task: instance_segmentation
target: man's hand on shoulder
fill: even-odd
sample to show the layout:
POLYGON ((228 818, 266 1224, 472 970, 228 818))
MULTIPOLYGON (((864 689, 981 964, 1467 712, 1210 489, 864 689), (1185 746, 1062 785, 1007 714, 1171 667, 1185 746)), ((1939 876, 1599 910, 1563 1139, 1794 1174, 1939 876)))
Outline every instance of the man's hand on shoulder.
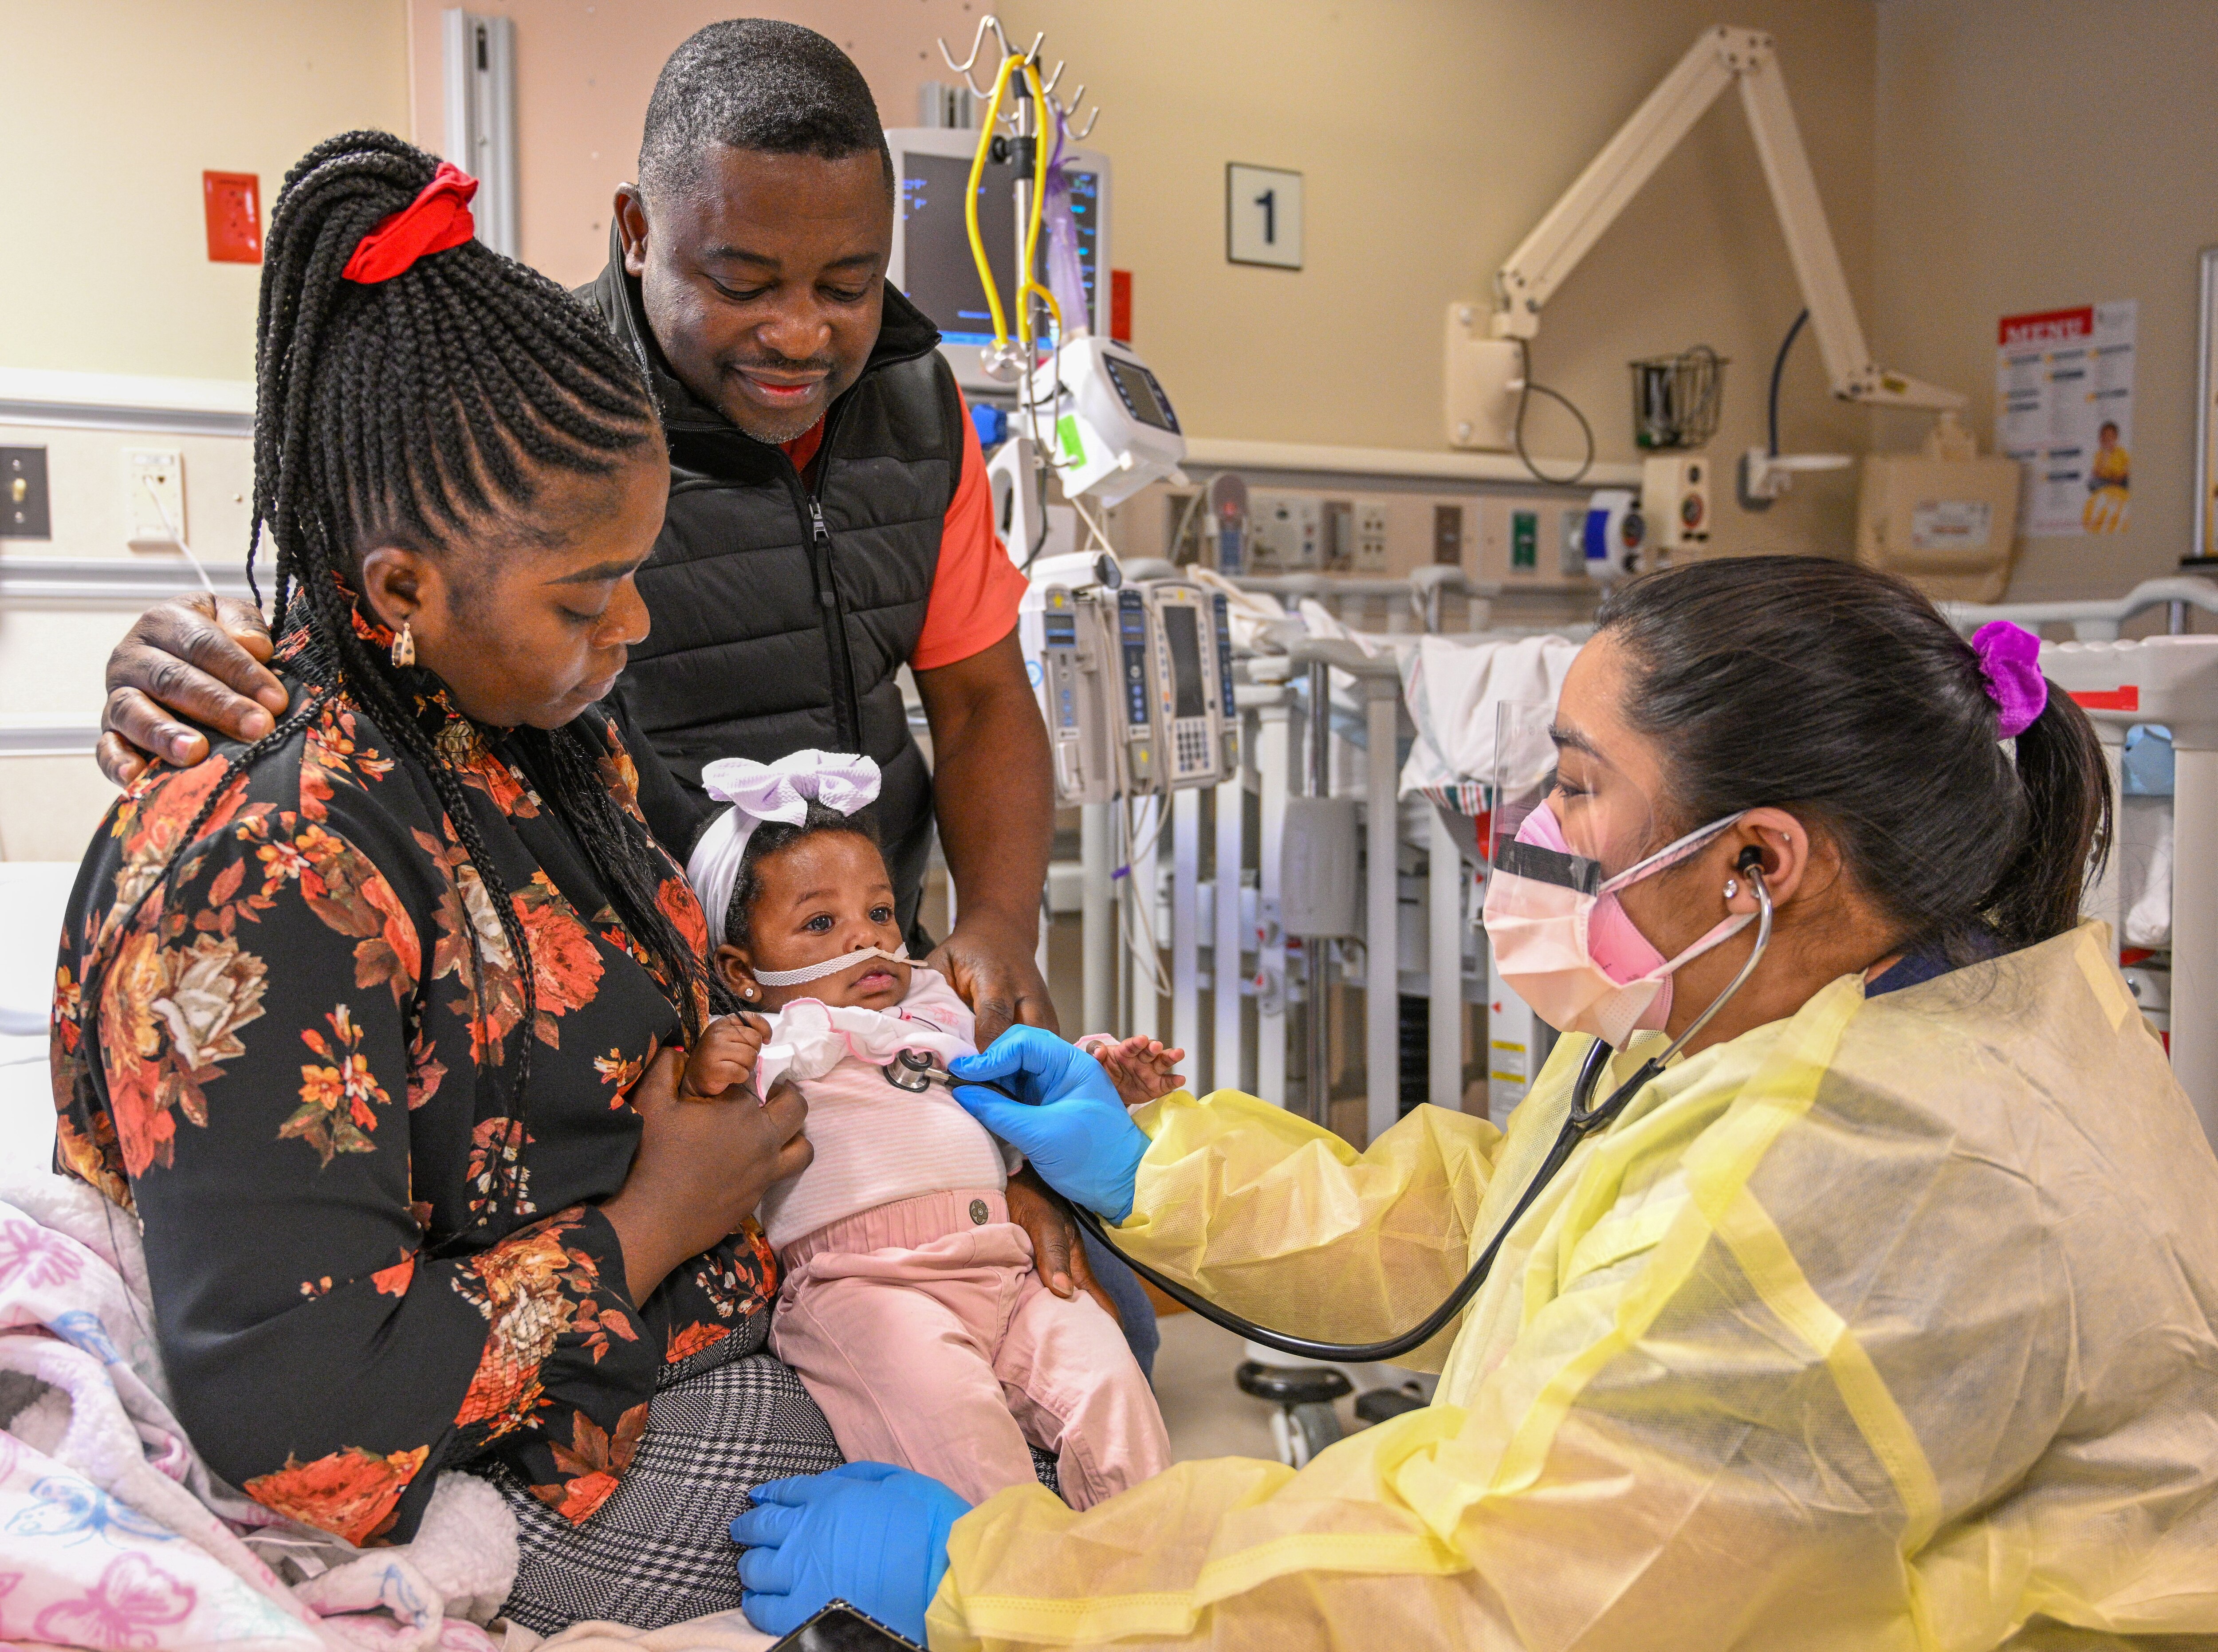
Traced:
POLYGON ((245 742, 267 734, 287 706, 286 690, 264 664, 272 653, 272 642, 260 611, 242 600, 197 594, 165 600, 143 613, 110 656, 106 674, 108 693, 96 757, 103 773, 118 787, 129 785, 155 757, 183 768, 206 759, 210 748, 204 734, 177 720, 181 716, 245 742))
POLYGON ((982 1049, 1011 1025, 1020 1024, 1060 1030, 1054 1006, 1036 962, 1036 932, 1028 935, 1019 924, 994 922, 963 913, 952 931, 926 962, 942 974, 971 1008, 976 1019, 975 1042, 982 1049))

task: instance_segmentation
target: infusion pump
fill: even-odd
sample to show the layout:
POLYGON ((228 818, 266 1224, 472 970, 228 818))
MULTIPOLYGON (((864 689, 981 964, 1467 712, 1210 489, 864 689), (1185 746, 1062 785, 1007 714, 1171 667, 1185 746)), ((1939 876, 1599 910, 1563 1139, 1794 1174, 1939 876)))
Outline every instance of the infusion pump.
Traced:
MULTIPOLYGON (((1154 665, 1155 724, 1161 790, 1218 783, 1237 770, 1237 720, 1234 702, 1229 621, 1224 596, 1193 584, 1166 580, 1147 582, 1134 593, 1147 616, 1147 639, 1154 665)), ((1135 659, 1128 643, 1124 655, 1128 684, 1135 659)), ((1119 591, 1120 609, 1127 595, 1119 591)))
POLYGON ((1218 783, 1238 770, 1237 713, 1234 707, 1230 628, 1223 595, 1180 580, 1153 581, 1128 585, 1069 585, 1045 579, 1035 582, 1022 605, 1020 638, 1051 741, 1058 803, 1069 806, 1218 783))

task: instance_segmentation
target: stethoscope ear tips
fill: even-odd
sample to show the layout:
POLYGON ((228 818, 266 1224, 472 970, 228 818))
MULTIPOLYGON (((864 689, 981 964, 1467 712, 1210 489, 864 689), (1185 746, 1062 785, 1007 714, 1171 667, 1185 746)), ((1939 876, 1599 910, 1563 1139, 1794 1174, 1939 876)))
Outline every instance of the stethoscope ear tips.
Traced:
POLYGON ((1743 849, 1736 862, 1736 870, 1744 875, 1752 872, 1760 873, 1763 870, 1763 855, 1760 848, 1752 845, 1743 849))

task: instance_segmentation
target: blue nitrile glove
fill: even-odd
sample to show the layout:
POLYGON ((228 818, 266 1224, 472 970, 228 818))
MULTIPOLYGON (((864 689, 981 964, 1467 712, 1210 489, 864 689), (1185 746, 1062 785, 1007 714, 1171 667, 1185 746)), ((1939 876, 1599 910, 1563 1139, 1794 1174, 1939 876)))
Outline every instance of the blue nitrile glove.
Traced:
POLYGON ((1116 1223, 1131 1215, 1137 1167, 1151 1142, 1132 1121, 1110 1080, 1096 1059, 1043 1029, 1021 1024, 1009 1028, 982 1053, 951 1061, 948 1069, 957 1080, 996 1080, 1025 1098, 1022 1103, 983 1088, 957 1085, 957 1099, 988 1129, 1021 1151, 1053 1189, 1116 1223))
POLYGON ((745 1548, 737 1562, 745 1615, 758 1630, 776 1637, 789 1635, 836 1596, 920 1644, 926 1641, 926 1612, 947 1568, 949 1529, 971 1507, 939 1480, 882 1463, 855 1463, 821 1474, 770 1481, 750 1491, 755 1507, 732 1520, 729 1534, 745 1548))

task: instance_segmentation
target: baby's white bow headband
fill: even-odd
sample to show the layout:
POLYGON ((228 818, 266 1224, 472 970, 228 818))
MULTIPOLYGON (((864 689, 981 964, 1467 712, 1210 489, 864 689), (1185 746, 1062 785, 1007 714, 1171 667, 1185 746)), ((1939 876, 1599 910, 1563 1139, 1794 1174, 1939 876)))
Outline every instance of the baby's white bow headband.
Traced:
POLYGON ((703 906, 711 950, 725 942, 726 917, 750 838, 759 823, 773 820, 796 825, 804 820, 811 800, 847 815, 875 801, 880 789, 880 768, 870 757, 809 749, 796 752, 768 764, 745 758, 720 759, 704 766, 701 780, 709 796, 734 806, 705 829, 688 859, 687 875, 703 906))

